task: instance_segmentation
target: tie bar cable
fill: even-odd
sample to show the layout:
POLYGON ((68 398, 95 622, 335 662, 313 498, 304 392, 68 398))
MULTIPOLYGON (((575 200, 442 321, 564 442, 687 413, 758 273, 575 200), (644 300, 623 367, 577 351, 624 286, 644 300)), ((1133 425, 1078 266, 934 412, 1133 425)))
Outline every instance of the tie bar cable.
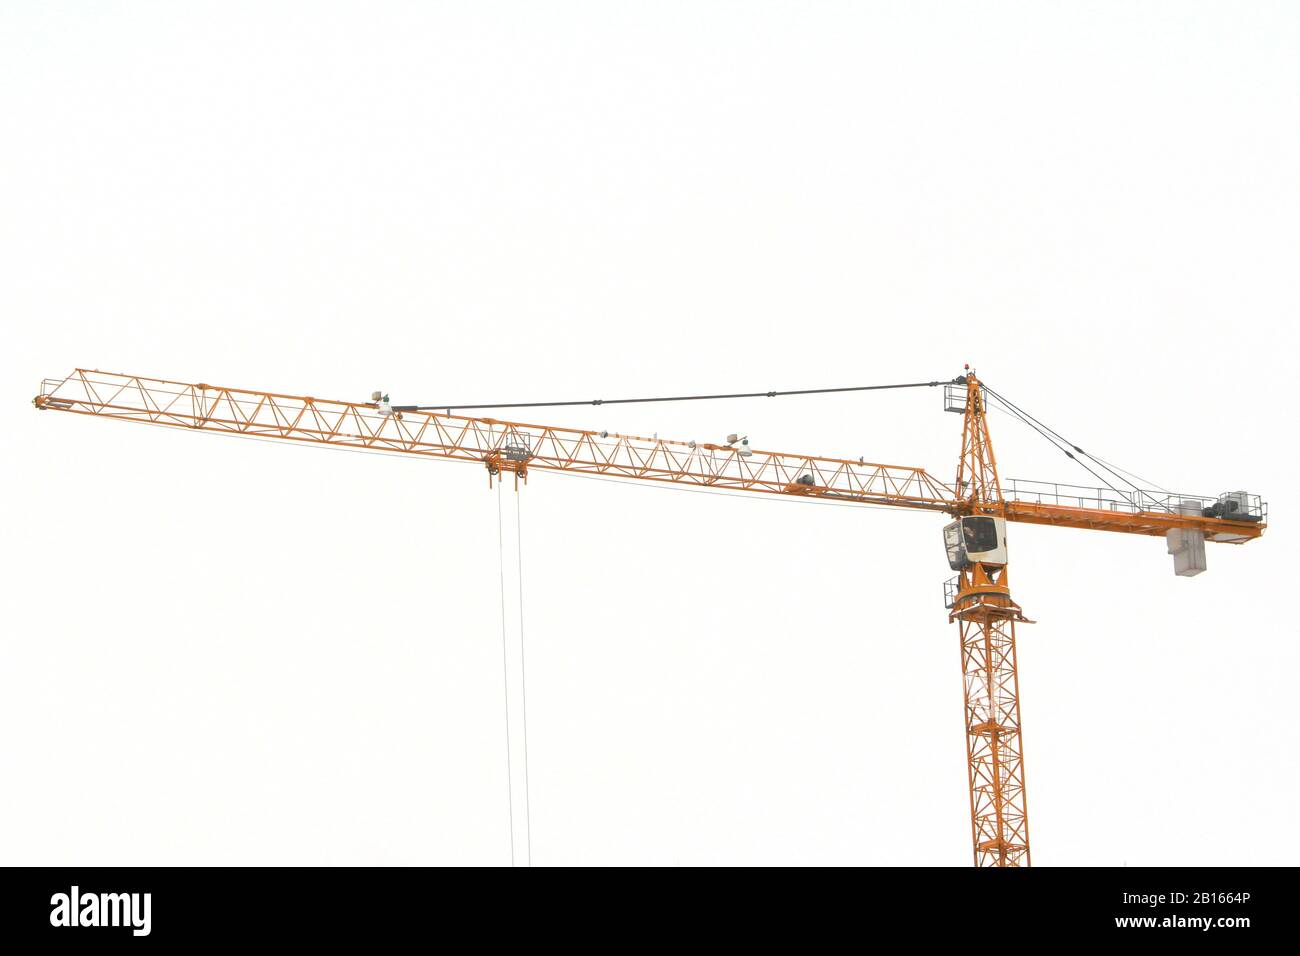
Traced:
POLYGON ((580 406, 595 406, 619 404, 674 402, 752 398, 769 398, 785 396, 859 392, 924 387, 935 387, 942 384, 951 384, 956 380, 926 382, 793 390, 775 390, 740 393, 712 394, 570 401, 507 402, 467 404, 443 403, 428 405, 392 405, 393 411, 446 411, 449 415, 452 410, 477 410, 481 409, 580 406))

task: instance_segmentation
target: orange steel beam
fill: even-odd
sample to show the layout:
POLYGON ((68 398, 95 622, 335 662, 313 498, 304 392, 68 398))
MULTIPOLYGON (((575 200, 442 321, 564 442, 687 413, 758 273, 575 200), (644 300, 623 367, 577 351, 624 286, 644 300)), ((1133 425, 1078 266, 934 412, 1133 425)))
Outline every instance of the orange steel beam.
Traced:
MULTIPOLYGON (((1010 595, 1007 566, 977 563, 959 572, 958 588, 949 620, 958 624, 962 666, 973 852, 976 867, 1029 867, 1031 860, 1019 706, 1015 624, 1028 621, 1010 595)), ((962 445, 955 486, 958 493, 966 495, 964 511, 969 514, 1003 515, 1003 493, 986 418, 983 392, 973 371, 968 374, 962 445)))
MULTIPOLYGON (((685 485, 901 507, 959 515, 972 513, 969 485, 962 495, 921 468, 755 450, 748 458, 729 446, 666 440, 491 419, 409 411, 383 415, 375 405, 78 369, 63 379, 46 380, 33 402, 38 409, 237 435, 483 463, 495 474, 505 470, 524 477, 530 469, 585 473, 685 485), (511 459, 506 446, 525 447, 527 456, 521 462, 511 459)), ((1265 524, 1184 515, 1145 506, 1140 495, 1135 503, 1094 501, 1051 492, 1015 490, 1014 482, 997 497, 983 493, 981 511, 1012 521, 1148 535, 1179 528, 1234 535, 1239 541, 1260 536, 1265 524)), ((968 433, 963 439, 964 463, 972 443, 986 440, 968 433)), ((957 480, 973 481, 968 464, 957 480)))
POLYGON ((33 403, 41 409, 212 432, 483 463, 493 476, 507 471, 524 478, 533 469, 592 474, 702 487, 817 498, 945 512, 951 507, 951 491, 923 469, 833 458, 755 451, 748 455, 727 445, 678 441, 425 412, 383 412, 375 405, 189 383, 78 369, 64 380, 48 380, 33 403))
POLYGON ((978 867, 1030 866, 1029 832, 1019 702, 1015 623, 1029 623, 1008 592, 1005 566, 996 574, 979 565, 960 573, 960 588, 949 620, 958 623, 962 668, 974 864, 978 867))
POLYGON ((1213 518, 1191 517, 1170 512, 1144 510, 1129 512, 1018 500, 1010 500, 986 512, 1004 516, 1008 521, 1145 535, 1163 536, 1168 530, 1177 528, 1199 530, 1210 536, 1221 534, 1230 535, 1240 539, 1253 539, 1261 536, 1267 524, 1213 518))

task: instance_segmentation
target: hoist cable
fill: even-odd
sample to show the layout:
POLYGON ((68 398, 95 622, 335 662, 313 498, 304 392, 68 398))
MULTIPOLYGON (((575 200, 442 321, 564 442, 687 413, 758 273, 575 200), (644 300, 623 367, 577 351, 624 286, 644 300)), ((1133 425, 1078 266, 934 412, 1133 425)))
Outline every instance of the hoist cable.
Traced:
POLYGON ((441 411, 486 409, 576 406, 594 406, 618 404, 674 402, 729 399, 753 398, 874 391, 937 386, 943 384, 952 384, 954 380, 894 384, 793 390, 775 390, 739 393, 687 395, 635 398, 582 400, 578 401, 507 402, 468 404, 443 403, 428 405, 392 405, 393 411, 441 411))
POLYGON ((515 867, 515 851, 513 805, 513 778, 511 754, 509 700, 506 611, 504 567, 503 521, 501 505, 501 487, 498 483, 497 492, 500 594, 501 604, 501 626, 503 659, 503 694, 505 717, 505 734, 507 765, 507 778, 508 812, 510 835, 511 867, 515 867))
POLYGON ((521 503, 522 495, 516 492, 516 532, 518 583, 519 617, 520 670, 521 684, 523 747, 525 794, 525 813, 527 864, 531 868, 531 801, 528 748, 528 730, 524 617, 522 566, 522 540, 521 503))

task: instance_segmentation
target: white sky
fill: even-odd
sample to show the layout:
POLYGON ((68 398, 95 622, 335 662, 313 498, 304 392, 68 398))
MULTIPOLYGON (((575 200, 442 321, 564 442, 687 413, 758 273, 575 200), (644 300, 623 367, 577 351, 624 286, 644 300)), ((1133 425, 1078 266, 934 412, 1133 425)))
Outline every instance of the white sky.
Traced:
MULTIPOLYGON (((384 387, 397 402, 519 400, 836 386, 950 377, 971 361, 989 383, 1089 450, 1179 491, 1261 491, 1275 523, 1260 543, 1210 547, 1208 574, 1176 580, 1162 540, 1023 526, 1011 529, 1013 592, 1037 625, 1021 629, 1021 700, 1036 864, 1294 863, 1298 849, 1293 595, 1295 354, 1300 242, 1300 10, 1288 3, 301 3, 8 3, 0 10, 0 284, 4 531, 0 714, 0 857, 15 864, 508 863, 495 498, 478 467, 353 455, 36 414, 27 403, 41 380, 78 366, 352 400, 384 387)), ((940 517, 700 495, 537 474, 522 499, 534 861, 538 863, 969 863, 970 855, 957 634, 945 621, 940 517)), ((961 426, 932 391, 880 395, 552 411, 543 421, 704 440, 743 430, 759 447, 921 465, 950 480, 961 426)), ((1004 416, 992 420, 1004 476, 1084 482, 1089 476, 1004 416)))

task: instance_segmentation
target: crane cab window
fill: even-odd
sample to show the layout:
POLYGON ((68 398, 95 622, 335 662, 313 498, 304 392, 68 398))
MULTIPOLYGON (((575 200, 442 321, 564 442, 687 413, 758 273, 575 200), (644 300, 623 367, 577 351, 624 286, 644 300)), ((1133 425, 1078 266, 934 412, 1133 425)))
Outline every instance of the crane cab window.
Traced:
POLYGON ((961 521, 955 521, 944 528, 945 547, 949 564, 952 570, 960 570, 966 566, 965 554, 962 542, 961 521))
POLYGON ((966 517, 961 522, 964 548, 968 554, 986 553, 997 549, 999 543, 995 519, 991 517, 966 517))
POLYGON ((945 548, 950 567, 954 570, 961 570, 976 562, 988 564, 1006 564, 1005 519, 986 516, 969 516, 953 522, 944 528, 945 548))

